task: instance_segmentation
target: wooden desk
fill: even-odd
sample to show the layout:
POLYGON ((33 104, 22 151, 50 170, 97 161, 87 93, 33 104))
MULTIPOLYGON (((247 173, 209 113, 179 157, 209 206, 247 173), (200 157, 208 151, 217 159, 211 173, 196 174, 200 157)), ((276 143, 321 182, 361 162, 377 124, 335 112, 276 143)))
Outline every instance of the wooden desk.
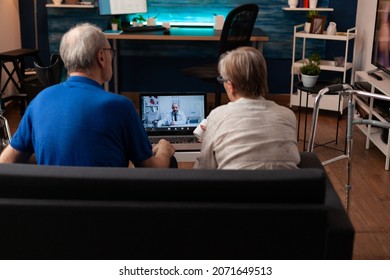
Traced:
MULTIPOLYGON (((119 93, 118 80, 118 60, 119 52, 117 42, 117 40, 132 40, 167 41, 219 41, 220 39, 221 30, 214 30, 213 27, 170 27, 170 34, 166 35, 161 31, 136 32, 134 33, 106 33, 106 38, 112 40, 112 47, 117 49, 118 53, 113 62, 114 92, 119 93)), ((263 43, 269 40, 268 36, 263 31, 261 28, 254 28, 252 34, 251 41, 255 47, 261 51, 263 50, 263 43)), ((108 90, 108 83, 105 84, 105 89, 108 90)))

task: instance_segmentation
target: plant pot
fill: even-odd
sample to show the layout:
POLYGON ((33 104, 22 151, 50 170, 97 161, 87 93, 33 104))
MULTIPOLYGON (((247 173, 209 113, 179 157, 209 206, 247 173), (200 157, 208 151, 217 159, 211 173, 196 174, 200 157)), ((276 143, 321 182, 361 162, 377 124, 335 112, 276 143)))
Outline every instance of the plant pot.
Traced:
POLYGON ((111 28, 113 31, 117 31, 118 29, 118 23, 111 23, 111 28))
POLYGON ((301 75, 301 79, 303 86, 309 88, 314 87, 316 83, 319 76, 313 76, 302 74, 301 75))

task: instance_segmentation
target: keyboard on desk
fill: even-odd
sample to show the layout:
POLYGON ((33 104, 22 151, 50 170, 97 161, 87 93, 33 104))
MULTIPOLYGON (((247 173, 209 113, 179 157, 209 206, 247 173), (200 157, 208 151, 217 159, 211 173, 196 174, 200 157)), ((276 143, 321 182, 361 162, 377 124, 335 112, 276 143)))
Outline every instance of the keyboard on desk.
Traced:
POLYGON ((168 140, 171 143, 194 143, 198 142, 197 138, 194 136, 154 136, 150 136, 149 138, 152 144, 156 144, 160 141, 158 140, 164 139, 168 140))
POLYGON ((201 144, 195 136, 149 136, 150 141, 152 145, 154 145, 158 143, 160 139, 165 139, 168 141, 175 147, 176 151, 185 150, 194 150, 199 151, 201 147, 201 144))
POLYGON ((162 31, 167 29, 160 25, 155 25, 157 26, 146 26, 138 27, 126 26, 122 26, 122 29, 123 33, 131 33, 140 32, 157 31, 162 31))

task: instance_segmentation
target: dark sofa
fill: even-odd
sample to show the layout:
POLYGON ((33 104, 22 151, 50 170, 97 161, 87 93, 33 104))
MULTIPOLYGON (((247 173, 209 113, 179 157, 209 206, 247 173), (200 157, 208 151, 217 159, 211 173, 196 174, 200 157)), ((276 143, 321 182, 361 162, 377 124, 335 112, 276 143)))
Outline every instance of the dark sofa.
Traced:
POLYGON ((306 259, 352 259, 354 229, 341 202, 326 175, 318 158, 312 153, 304 152, 300 170, 259 171, 235 170, 137 169, 39 166, 28 164, 0 164, 0 259, 306 259))

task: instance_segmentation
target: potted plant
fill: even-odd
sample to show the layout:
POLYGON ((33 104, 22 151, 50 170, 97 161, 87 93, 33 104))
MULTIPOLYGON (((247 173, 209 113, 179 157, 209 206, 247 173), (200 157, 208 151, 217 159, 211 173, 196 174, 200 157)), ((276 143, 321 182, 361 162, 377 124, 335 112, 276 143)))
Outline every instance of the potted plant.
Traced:
POLYGON ((159 14, 155 15, 157 16, 152 17, 148 17, 147 20, 147 25, 150 26, 155 26, 156 24, 156 20, 159 14))
POLYGON ((147 20, 141 15, 136 16, 138 17, 133 17, 132 21, 133 23, 133 27, 139 26, 140 27, 144 26, 143 25, 143 23, 147 20))
POLYGON ((304 87, 314 87, 321 71, 320 66, 320 61, 321 59, 319 54, 312 54, 304 61, 303 65, 300 66, 299 70, 301 77, 302 82, 304 87))
POLYGON ((313 17, 318 15, 318 11, 314 10, 309 10, 306 15, 306 20, 304 28, 304 30, 306 33, 310 33, 311 22, 313 17))
POLYGON ((120 17, 118 16, 113 16, 111 19, 111 26, 112 30, 116 30, 120 29, 120 17))

